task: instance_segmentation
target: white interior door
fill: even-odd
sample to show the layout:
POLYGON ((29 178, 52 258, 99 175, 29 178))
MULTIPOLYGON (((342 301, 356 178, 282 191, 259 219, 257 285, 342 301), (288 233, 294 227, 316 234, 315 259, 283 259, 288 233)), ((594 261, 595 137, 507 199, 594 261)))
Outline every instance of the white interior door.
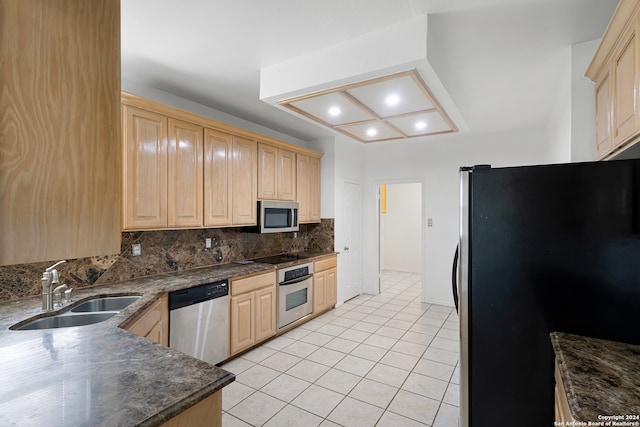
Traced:
POLYGON ((361 270, 361 265, 360 261, 361 255, 361 188, 360 184, 346 181, 344 184, 345 203, 344 201, 344 215, 345 225, 343 246, 339 249, 342 254, 342 262, 340 267, 345 269, 344 277, 344 282, 342 286, 343 292, 343 302, 362 293, 361 270))

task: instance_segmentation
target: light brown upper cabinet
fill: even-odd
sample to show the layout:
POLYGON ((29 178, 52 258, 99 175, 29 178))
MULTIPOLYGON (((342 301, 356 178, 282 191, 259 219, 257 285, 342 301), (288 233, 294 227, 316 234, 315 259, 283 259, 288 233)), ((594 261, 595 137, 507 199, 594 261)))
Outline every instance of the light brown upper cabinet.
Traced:
POLYGON ((257 222, 257 203, 259 191, 264 193, 260 198, 287 200, 305 199, 300 205, 307 213, 303 222, 320 222, 320 163, 321 153, 273 139, 127 93, 122 92, 123 148, 123 196, 122 209, 123 227, 124 231, 237 226, 255 226, 257 222), (300 185, 296 185, 296 158, 304 158, 304 178, 300 185))
POLYGON ((168 218, 168 227, 200 227, 203 223, 203 127, 190 123, 170 118, 168 119, 169 137, 167 198, 168 218))
POLYGON ((49 0, 43 1, 0 1, 0 78, 2 94, 0 100, 1 127, 0 134, 0 265, 40 262, 120 253, 120 119, 120 1, 49 0))
POLYGON ((320 222, 321 217, 320 206, 321 193, 320 190, 320 158, 304 155, 297 153, 297 200, 299 204, 299 223, 306 223, 320 222))
POLYGON ((138 229, 163 227, 167 225, 167 120, 165 116, 130 106, 123 106, 123 136, 125 143, 123 149, 123 190, 124 229, 138 229))
POLYGON ((296 153, 292 151, 263 143, 258 143, 258 199, 292 201, 296 200, 296 153))
POLYGON ((611 115, 612 111, 610 91, 610 83, 609 74, 607 71, 596 84, 595 90, 596 106, 596 158, 601 158, 611 151, 612 147, 612 136, 611 115))
POLYGON ((202 227, 203 222, 203 131, 202 127, 134 107, 125 105, 123 109, 124 141, 123 195, 124 229, 144 229, 202 227))
POLYGON ((596 113, 595 117, 596 139, 596 158, 601 159, 609 159, 616 156, 636 143, 640 136, 640 70, 638 62, 640 58, 640 46, 637 36, 640 25, 640 3, 636 0, 621 0, 613 15, 594 57, 586 72, 587 77, 596 83, 595 92, 596 113))
POLYGON ((614 87, 613 98, 613 124, 614 138, 613 142, 615 147, 623 143, 629 138, 635 136, 638 130, 638 79, 636 33, 636 25, 632 25, 626 33, 624 34, 620 44, 614 53, 612 65, 614 87))
POLYGON ((233 164, 232 185, 233 225, 257 225, 257 200, 256 196, 257 180, 257 145, 256 141, 245 138, 234 136, 233 141, 233 164))
POLYGON ((232 224, 232 184, 233 135, 205 128, 204 137, 205 141, 204 148, 204 226, 227 226, 232 224))

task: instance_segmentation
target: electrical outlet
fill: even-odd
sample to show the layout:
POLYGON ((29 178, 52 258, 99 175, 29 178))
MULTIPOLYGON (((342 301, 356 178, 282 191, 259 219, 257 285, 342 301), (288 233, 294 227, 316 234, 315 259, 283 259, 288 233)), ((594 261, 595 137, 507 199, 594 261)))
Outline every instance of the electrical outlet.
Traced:
POLYGON ((141 256, 141 244, 139 243, 135 244, 132 244, 132 255, 135 256, 141 256))
POLYGON ((212 243, 211 238, 206 238, 205 241, 205 247, 206 249, 210 249, 212 247, 212 243))
POLYGON ((427 221, 427 225, 428 227, 432 227, 433 225, 433 220, 432 218, 428 218, 427 221))

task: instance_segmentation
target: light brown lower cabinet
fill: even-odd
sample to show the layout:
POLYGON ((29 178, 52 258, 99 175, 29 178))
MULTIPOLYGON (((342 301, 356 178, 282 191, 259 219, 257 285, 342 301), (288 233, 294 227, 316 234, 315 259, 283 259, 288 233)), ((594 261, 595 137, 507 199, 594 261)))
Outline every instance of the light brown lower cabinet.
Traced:
POLYGON ((337 256, 314 262, 313 298, 313 314, 316 315, 332 308, 337 302, 337 256))
POLYGON ((222 390, 219 390, 210 396, 161 425, 161 427, 186 427, 197 426, 222 427, 222 390))
POLYGON ((230 289, 231 293, 230 302, 230 356, 234 355, 275 335, 276 331, 276 273, 273 271, 268 273, 260 274, 236 280, 231 280, 230 289))
POLYGON ((569 408, 568 401, 566 395, 565 389, 563 384, 558 365, 556 360, 555 369, 555 421, 563 423, 565 425, 569 422, 577 421, 573 417, 569 408))
POLYGON ((169 325, 168 310, 168 296, 166 293, 152 305, 137 316, 133 320, 126 329, 127 331, 146 338, 162 345, 168 346, 168 339, 169 335, 168 330, 169 325))

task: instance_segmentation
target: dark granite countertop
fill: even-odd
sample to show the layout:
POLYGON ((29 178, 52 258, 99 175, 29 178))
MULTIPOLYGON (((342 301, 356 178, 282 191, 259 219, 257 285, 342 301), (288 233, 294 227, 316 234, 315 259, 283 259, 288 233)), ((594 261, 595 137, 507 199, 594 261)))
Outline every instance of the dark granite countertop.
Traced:
POLYGON ((550 334, 570 409, 575 420, 585 422, 596 422, 603 421, 599 416, 640 416, 640 346, 556 332, 550 334))
POLYGON ((245 265, 228 264, 140 278, 121 282, 80 289, 74 296, 74 305, 91 297, 108 295, 137 294, 143 297, 113 317, 101 323, 78 327, 24 331, 9 330, 10 326, 29 318, 42 316, 40 297, 0 303, 0 426, 153 426, 159 425, 219 390, 234 380, 234 375, 214 366, 132 334, 122 329, 135 314, 147 308, 163 293, 187 288, 212 281, 247 275, 275 269, 272 265, 254 263, 245 265))

